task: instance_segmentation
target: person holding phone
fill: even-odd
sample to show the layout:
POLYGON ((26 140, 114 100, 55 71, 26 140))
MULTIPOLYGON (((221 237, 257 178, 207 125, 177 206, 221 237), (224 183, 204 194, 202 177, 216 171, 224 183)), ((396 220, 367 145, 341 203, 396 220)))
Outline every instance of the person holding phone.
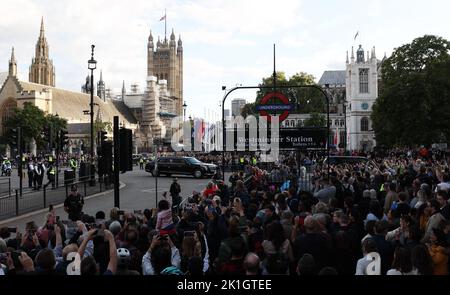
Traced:
POLYGON ((156 225, 156 229, 160 231, 160 235, 170 234, 174 234, 176 231, 175 225, 173 221, 171 207, 169 202, 167 199, 159 200, 158 207, 157 220, 156 225))

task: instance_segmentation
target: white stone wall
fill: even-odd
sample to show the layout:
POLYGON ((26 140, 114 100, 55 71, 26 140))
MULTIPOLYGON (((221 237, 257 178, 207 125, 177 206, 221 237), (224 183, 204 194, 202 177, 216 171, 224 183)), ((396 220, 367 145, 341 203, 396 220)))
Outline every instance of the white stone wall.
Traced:
POLYGON ((373 105, 378 95, 378 83, 377 60, 373 49, 371 56, 365 56, 365 61, 358 63, 353 59, 348 63, 346 65, 346 99, 348 103, 347 112, 347 127, 348 149, 353 150, 359 150, 363 148, 365 143, 368 150, 375 146, 374 134, 371 119, 371 114, 373 105), (368 80, 368 93, 360 93, 360 89, 359 70, 365 68, 369 69, 368 80), (361 119, 366 116, 369 120, 369 127, 367 132, 361 131, 361 119), (363 105, 367 105, 367 109, 363 109, 363 105))

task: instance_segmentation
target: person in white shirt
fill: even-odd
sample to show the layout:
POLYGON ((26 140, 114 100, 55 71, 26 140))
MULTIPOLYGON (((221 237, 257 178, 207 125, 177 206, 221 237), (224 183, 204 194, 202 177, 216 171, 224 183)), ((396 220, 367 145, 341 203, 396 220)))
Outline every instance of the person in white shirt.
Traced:
MULTIPOLYGON (((356 270, 355 275, 361 275, 378 274, 378 276, 381 272, 381 262, 379 261, 375 261, 373 260, 371 255, 369 254, 378 254, 377 252, 377 248, 376 244, 373 240, 372 238, 368 238, 363 241, 362 249, 364 256, 363 258, 359 259, 356 266, 356 270), (378 266, 375 265, 375 269, 370 269, 371 262, 372 263, 378 264, 378 266)), ((379 254, 378 257, 379 259, 379 254)))
POLYGON ((387 275, 412 275, 414 274, 411 260, 411 255, 409 250, 403 247, 398 247, 395 250, 393 263, 391 269, 387 271, 387 275))

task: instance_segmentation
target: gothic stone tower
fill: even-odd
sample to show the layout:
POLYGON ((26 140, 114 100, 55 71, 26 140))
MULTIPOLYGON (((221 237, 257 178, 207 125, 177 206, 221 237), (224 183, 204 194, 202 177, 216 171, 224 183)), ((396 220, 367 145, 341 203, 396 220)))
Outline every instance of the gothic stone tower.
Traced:
POLYGON ((147 74, 148 77, 155 76, 158 80, 167 80, 167 87, 170 94, 175 100, 175 111, 178 116, 183 116, 183 110, 183 50, 181 36, 176 43, 174 31, 172 30, 169 43, 166 37, 162 43, 159 38, 156 45, 156 52, 154 46, 153 37, 151 31, 148 40, 148 51, 147 74))
POLYGON ((347 53, 346 68, 346 99, 349 104, 347 111, 347 127, 348 149, 353 150, 361 150, 370 151, 376 145, 375 141, 373 129, 371 121, 371 114, 373 105, 378 96, 378 80, 377 61, 375 53, 375 47, 373 47, 370 58, 368 51, 366 59, 362 46, 360 45, 357 51, 357 58, 355 59, 353 48, 351 54, 351 60, 349 61, 347 53))
POLYGON ((43 17, 41 21, 40 35, 39 36, 35 51, 35 56, 32 60, 32 63, 29 70, 29 81, 35 83, 46 85, 54 87, 55 85, 55 71, 52 60, 49 57, 49 47, 46 39, 44 33, 44 28, 43 17))

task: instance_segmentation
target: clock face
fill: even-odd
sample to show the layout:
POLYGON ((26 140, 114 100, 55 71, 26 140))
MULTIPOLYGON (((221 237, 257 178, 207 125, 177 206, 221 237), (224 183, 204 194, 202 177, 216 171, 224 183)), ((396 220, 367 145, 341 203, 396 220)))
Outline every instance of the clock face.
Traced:
POLYGON ((367 110, 369 107, 368 103, 362 103, 361 106, 363 110, 367 110))

